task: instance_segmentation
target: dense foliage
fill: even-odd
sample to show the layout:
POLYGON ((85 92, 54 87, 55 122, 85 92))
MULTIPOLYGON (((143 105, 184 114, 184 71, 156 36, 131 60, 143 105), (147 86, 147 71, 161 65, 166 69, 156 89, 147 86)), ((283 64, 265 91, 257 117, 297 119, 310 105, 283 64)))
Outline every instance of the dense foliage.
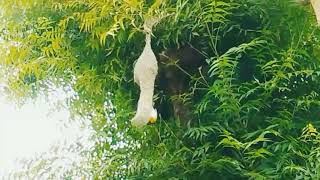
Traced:
MULTIPOLYGON (((2 54, 1 67, 7 70, 8 92, 10 96, 23 99, 44 91, 52 91, 52 84, 72 89, 77 93, 67 101, 72 113, 91 119, 99 137, 92 154, 90 171, 94 179, 320 179, 320 136, 318 132, 320 112, 320 30, 315 25, 315 19, 309 7, 296 4, 288 0, 203 0, 199 1, 185 0, 79 0, 17 0, 8 2, 1 2, 2 12, 1 20, 2 54), (142 32, 143 18, 171 14, 154 28, 153 49, 157 54, 167 48, 176 48, 190 44, 205 56, 207 64, 197 73, 191 75, 190 88, 188 92, 178 97, 165 98, 181 98, 192 107, 193 121, 186 127, 181 127, 173 117, 166 119, 159 119, 156 125, 146 127, 143 132, 135 131, 130 124, 138 97, 138 89, 133 80, 133 65, 143 49, 144 36, 142 32)), ((74 174, 66 172, 63 178, 72 179, 74 174)), ((157 97, 163 96, 156 88, 157 97)))

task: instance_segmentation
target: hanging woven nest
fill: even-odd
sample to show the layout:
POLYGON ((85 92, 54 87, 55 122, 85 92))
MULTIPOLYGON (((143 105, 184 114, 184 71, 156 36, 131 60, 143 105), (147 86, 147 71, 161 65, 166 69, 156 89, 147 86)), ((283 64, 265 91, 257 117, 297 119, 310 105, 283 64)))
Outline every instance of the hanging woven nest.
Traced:
POLYGON ((311 0, 311 4, 314 10, 319 27, 320 25, 320 0, 311 0))
POLYGON ((160 17, 159 19, 150 18, 150 19, 145 20, 144 27, 144 31, 146 35, 145 40, 145 45, 144 49, 142 53, 138 59, 134 67, 134 82, 139 85, 140 89, 140 95, 137 107, 137 111, 134 117, 131 121, 133 126, 140 128, 149 123, 154 123, 157 118, 157 111, 153 106, 153 102, 154 86, 156 77, 158 73, 158 66, 157 62, 156 57, 151 47, 151 41, 152 27, 160 21, 160 17))

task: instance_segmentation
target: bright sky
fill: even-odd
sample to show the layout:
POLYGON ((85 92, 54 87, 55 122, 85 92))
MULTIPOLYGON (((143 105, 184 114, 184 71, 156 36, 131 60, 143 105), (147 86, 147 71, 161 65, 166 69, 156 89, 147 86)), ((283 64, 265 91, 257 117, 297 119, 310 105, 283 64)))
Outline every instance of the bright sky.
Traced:
MULTIPOLYGON (((87 129, 83 129, 79 123, 68 121, 69 114, 66 110, 50 113, 50 105, 45 102, 44 98, 40 98, 34 103, 28 103, 19 109, 13 104, 8 102, 2 97, 0 97, 0 177, 16 168, 15 159, 27 158, 31 158, 38 154, 46 152, 54 145, 61 144, 60 146, 77 142, 80 136, 85 136, 89 137, 93 131, 87 129), (69 124, 66 128, 65 124, 69 124)), ((90 143, 88 137, 87 142, 80 142, 85 143, 88 148, 90 143)))
MULTIPOLYGON (((17 165, 16 160, 22 158, 27 159, 31 159, 37 155, 42 154, 46 152, 50 154, 49 149, 54 146, 62 149, 65 147, 69 147, 75 144, 80 144, 82 148, 81 150, 86 150, 91 148, 94 142, 90 139, 94 134, 89 122, 81 123, 75 121, 73 122, 68 121, 69 119, 69 114, 67 110, 62 110, 54 112, 51 111, 53 107, 48 104, 43 96, 37 99, 35 103, 29 103, 18 109, 14 104, 7 101, 0 95, 0 180, 6 174, 17 169, 17 165)), ((82 157, 79 151, 65 153, 67 152, 61 151, 54 155, 60 165, 66 168, 80 162, 85 157, 82 157), (63 158, 68 157, 68 162, 63 158)), ((68 96, 74 92, 68 94, 61 90, 54 88, 58 91, 53 93, 48 98, 54 101, 64 100, 68 96)), ((3 82, 1 80, 0 88, 3 82)), ((45 157, 49 159, 54 157, 45 157)), ((0 38, 0 42, 2 42, 1 36, 0 38)))

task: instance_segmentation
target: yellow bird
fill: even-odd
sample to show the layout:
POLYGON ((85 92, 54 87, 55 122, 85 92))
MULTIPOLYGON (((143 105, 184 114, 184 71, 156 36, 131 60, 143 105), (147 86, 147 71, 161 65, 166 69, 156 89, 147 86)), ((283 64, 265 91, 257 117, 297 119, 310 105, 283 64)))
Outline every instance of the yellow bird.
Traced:
POLYGON ((157 110, 155 109, 153 109, 150 115, 148 120, 148 124, 152 124, 156 123, 157 119, 157 110))

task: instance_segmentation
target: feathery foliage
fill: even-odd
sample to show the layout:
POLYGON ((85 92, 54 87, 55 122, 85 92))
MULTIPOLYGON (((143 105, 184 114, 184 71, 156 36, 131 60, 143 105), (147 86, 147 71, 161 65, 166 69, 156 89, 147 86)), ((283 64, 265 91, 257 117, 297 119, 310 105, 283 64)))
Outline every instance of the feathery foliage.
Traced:
POLYGON ((71 86, 77 94, 67 100, 72 113, 91 119, 99 140, 92 152, 90 172, 94 179, 320 179, 319 146, 320 136, 316 128, 319 127, 320 107, 320 29, 315 26, 315 19, 309 7, 295 4, 288 0, 238 0, 203 0, 199 1, 185 0, 57 0, 16 0, 1 2, 1 38, 1 65, 7 70, 8 92, 10 96, 22 99, 41 91, 52 91, 50 84, 66 87, 71 86), (165 14, 173 14, 154 28, 153 49, 157 54, 167 48, 176 48, 187 45, 191 45, 205 56, 207 65, 192 76, 188 93, 184 94, 186 103, 193 105, 192 113, 194 118, 188 127, 183 128, 176 124, 173 118, 159 120, 157 125, 147 127, 143 134, 131 128, 129 121, 133 115, 138 94, 138 89, 133 82, 133 65, 143 49, 143 20, 150 16, 159 16, 165 14))

